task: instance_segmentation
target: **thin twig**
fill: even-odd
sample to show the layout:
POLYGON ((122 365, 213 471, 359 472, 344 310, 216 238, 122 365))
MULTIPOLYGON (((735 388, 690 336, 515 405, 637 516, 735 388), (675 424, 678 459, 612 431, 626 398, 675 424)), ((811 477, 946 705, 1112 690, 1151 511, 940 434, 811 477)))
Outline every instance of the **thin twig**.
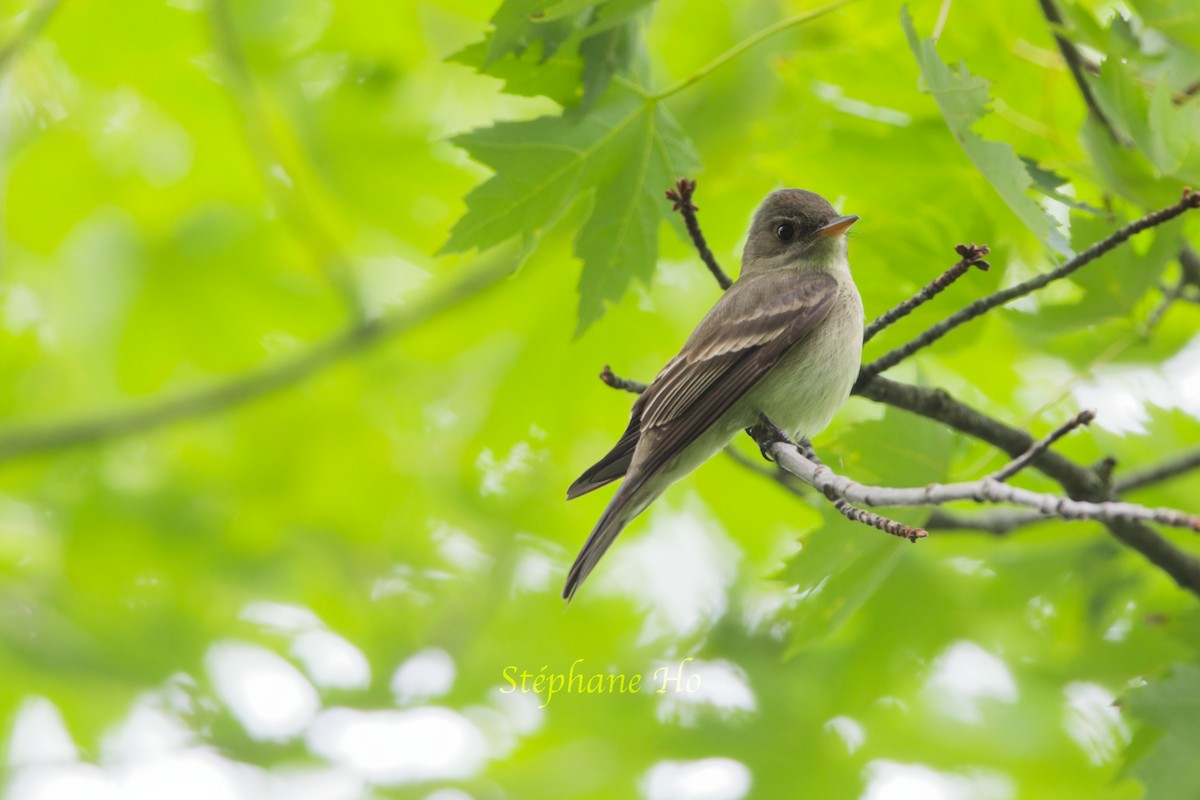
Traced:
POLYGON ((1038 0, 1044 15, 1051 28, 1056 43, 1066 62, 1083 99, 1089 111, 1104 128, 1113 140, 1119 144, 1126 144, 1119 135, 1099 105, 1084 75, 1085 68, 1083 60, 1076 46, 1061 33, 1064 20, 1052 0, 1038 0))
POLYGON ((605 365, 602 370, 599 377, 605 384, 613 388, 637 394, 641 394, 648 388, 647 384, 637 381, 620 377, 614 374, 609 365, 605 365))
POLYGON ((1191 209, 1200 208, 1200 194, 1187 188, 1177 203, 1149 214, 1121 228, 1102 241, 1093 245, 1055 269, 980 299, 933 326, 907 344, 898 347, 863 367, 858 380, 859 385, 943 337, 949 332, 965 323, 981 316, 992 309, 1038 290, 1055 281, 1062 279, 1115 248, 1136 234, 1169 221, 1191 209))
POLYGON ((707 244, 699 225, 695 212, 700 209, 691 201, 697 184, 695 180, 682 178, 677 181, 675 188, 666 191, 665 197, 673 202, 673 210, 679 212, 683 218, 689 234, 702 260, 723 290, 732 286, 732 281, 719 265, 707 244))
POLYGON ((1200 468, 1200 449, 1174 457, 1158 465, 1141 469, 1130 473, 1115 482, 1114 487, 1117 493, 1122 494, 1165 481, 1175 477, 1200 468))
POLYGON ((499 283, 513 271, 513 259, 507 253, 493 255, 461 279, 402 312, 364 322, 322 343, 315 345, 297 357, 267 366, 223 383, 158 401, 152 405, 55 423, 0 431, 0 463, 21 456, 113 439, 157 428, 167 424, 208 415, 261 397, 292 385, 346 357, 388 338, 405 332, 453 308, 466 299, 477 295, 499 283))
POLYGON ((1003 482, 1015 475, 1038 458, 1058 440, 1079 426, 1088 424, 1095 419, 1096 412, 1090 409, 1082 411, 1042 439, 1036 442, 1024 453, 1011 461, 1006 465, 989 476, 992 480, 1003 482))
POLYGON ((910 526, 906 524, 852 504, 844 498, 832 496, 827 491, 825 495, 839 512, 849 520, 872 527, 894 536, 907 539, 914 544, 917 540, 928 537, 928 532, 922 528, 910 526))
POLYGON ((982 258, 991 251, 987 245, 977 246, 973 244, 958 244, 955 249, 961 257, 958 262, 920 290, 917 294, 878 317, 865 328, 863 340, 864 344, 881 331, 907 315, 945 289, 962 276, 974 266, 985 272, 991 265, 982 258))

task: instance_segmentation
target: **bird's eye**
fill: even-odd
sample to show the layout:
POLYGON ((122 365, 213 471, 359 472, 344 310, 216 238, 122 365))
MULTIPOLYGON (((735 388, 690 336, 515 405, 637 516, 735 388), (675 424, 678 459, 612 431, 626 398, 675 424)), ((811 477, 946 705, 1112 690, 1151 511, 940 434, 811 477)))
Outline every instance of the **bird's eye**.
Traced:
POLYGON ((787 242, 791 241, 795 235, 794 227, 789 223, 781 223, 776 229, 775 234, 780 241, 787 242))

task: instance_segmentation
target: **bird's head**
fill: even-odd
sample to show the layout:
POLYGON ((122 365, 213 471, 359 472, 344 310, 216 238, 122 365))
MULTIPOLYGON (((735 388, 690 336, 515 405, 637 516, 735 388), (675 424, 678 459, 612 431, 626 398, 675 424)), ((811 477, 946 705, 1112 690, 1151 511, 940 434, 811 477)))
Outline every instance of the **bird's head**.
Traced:
POLYGON ((766 198, 755 213, 743 254, 742 276, 788 268, 825 271, 846 268, 846 232, 859 218, 855 215, 839 215, 830 203, 816 193, 798 189, 786 189, 773 192, 766 198))

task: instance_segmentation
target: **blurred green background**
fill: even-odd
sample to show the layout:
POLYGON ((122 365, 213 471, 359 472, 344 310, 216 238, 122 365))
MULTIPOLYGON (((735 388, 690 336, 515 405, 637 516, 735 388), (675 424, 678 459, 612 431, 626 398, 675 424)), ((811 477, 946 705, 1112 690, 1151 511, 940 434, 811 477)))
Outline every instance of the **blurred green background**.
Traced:
MULTIPOLYGON (((1200 182, 1200 14, 1193 0, 1063 1, 1064 31, 1099 71, 1088 75, 1114 134, 1090 118, 1037 2, 912 2, 913 29, 972 85, 959 117, 943 118, 904 31, 898 2, 860 0, 776 34, 707 73, 699 70, 756 32, 816 7, 805 0, 506 0, 157 0, 0 2, 0 704, 3 787, 8 798, 370 798, 927 799, 1200 798, 1200 622, 1196 598, 1094 523, 1032 525, 1006 536, 944 530, 915 546, 843 520, 815 492, 799 498, 724 455, 676 486, 624 535, 568 609, 558 597, 567 566, 608 499, 605 490, 567 505, 564 490, 624 429, 631 398, 595 379, 601 366, 649 380, 719 294, 660 197, 681 167, 699 180, 700 221, 719 260, 733 273, 749 214, 770 189, 800 185, 859 215, 850 255, 870 319, 954 264, 956 242, 988 242, 992 263, 868 345, 873 358, 973 299, 1053 266, 1055 232, 1078 250, 1200 182), (644 675, 640 693, 514 692, 503 673, 563 674, 644 675), (621 108, 645 122, 574 174, 554 154, 587 151, 621 108), (958 144, 978 136, 1013 148, 978 168, 958 144), (612 215, 628 210, 642 238, 613 240, 612 215), (657 693, 662 667, 692 688, 657 693)), ((1090 405, 1100 419, 1056 447, 1085 465, 1112 454, 1120 474, 1200 445, 1200 304, 1177 255, 1200 235, 1197 213, 1137 238, 1069 280, 965 327, 887 374, 938 387, 1038 436, 1090 405)), ((854 397, 815 445, 828 464, 860 481, 900 486, 977 479, 1005 463, 1004 454, 937 424, 854 397)), ((1200 511, 1200 473, 1192 472, 1131 494, 1140 503, 1200 511)), ((1178 548, 1200 555, 1194 534, 1163 531, 1178 548)), ((1058 488, 1032 471, 1015 481, 1045 492, 1058 488)), ((908 509, 897 517, 921 525, 928 511, 908 509)))

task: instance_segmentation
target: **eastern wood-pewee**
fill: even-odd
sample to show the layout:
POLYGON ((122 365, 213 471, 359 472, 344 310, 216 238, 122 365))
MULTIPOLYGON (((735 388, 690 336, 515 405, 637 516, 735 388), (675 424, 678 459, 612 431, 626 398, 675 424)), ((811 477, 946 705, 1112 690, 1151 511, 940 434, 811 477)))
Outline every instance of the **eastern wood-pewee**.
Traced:
POLYGON ((825 199, 809 191, 790 189, 770 193, 755 213, 743 255, 741 273, 634 404, 629 425, 613 449, 568 488, 569 500, 624 476, 625 480, 608 504, 569 572, 562 596, 570 599, 623 528, 673 483, 725 447, 738 432, 757 423, 761 413, 788 432, 807 437, 823 429, 848 396, 860 367, 864 311, 849 269, 845 232, 859 217, 838 214, 825 199))

